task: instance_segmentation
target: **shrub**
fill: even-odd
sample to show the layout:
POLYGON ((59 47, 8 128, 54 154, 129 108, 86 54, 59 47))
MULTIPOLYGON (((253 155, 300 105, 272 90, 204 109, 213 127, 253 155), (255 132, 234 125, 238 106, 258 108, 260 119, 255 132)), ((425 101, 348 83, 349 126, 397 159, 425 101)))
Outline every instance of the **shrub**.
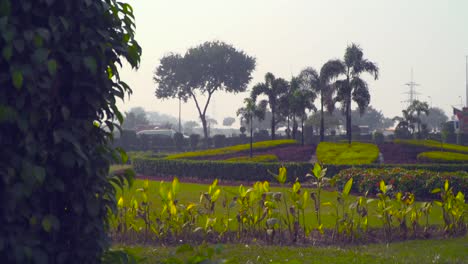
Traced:
POLYGON ((134 38, 134 21, 131 7, 127 4, 109 0, 42 1, 30 0, 1 0, 0 5, 0 46, 2 53, 0 60, 0 234, 0 256, 2 263, 100 263, 102 254, 111 245, 108 236, 109 214, 117 209, 115 186, 123 185, 123 177, 109 175, 109 165, 121 155, 111 147, 114 128, 122 122, 122 115, 117 108, 116 100, 132 92, 129 86, 120 80, 117 65, 123 63, 122 59, 126 59, 131 67, 138 67, 141 50, 134 38))
POLYGON ((432 190, 444 185, 445 180, 449 180, 454 188, 455 193, 459 191, 467 193, 468 189, 468 174, 466 171, 450 172, 436 172, 425 170, 410 170, 397 167, 392 168, 367 169, 355 168, 346 169, 339 172, 334 178, 338 187, 342 188, 349 179, 353 178, 354 183, 352 187, 352 191, 362 194, 366 192, 370 194, 375 194, 379 192, 379 184, 381 180, 388 184, 392 184, 394 192, 412 192, 417 198, 436 198, 431 193, 432 190))
POLYGON ((190 147, 191 145, 192 150, 196 150, 197 149, 200 138, 200 135, 198 134, 191 134, 189 137, 190 143, 190 147))
MULTIPOLYGON (((313 164, 308 162, 299 162, 281 163, 277 162, 265 163, 239 162, 215 161, 190 160, 176 159, 172 160, 153 158, 135 158, 132 163, 136 172, 145 175, 186 177, 204 179, 213 179, 217 178, 225 180, 252 181, 257 181, 271 180, 271 175, 268 171, 273 172, 277 171, 283 165, 287 168, 289 177, 288 180, 293 181, 297 178, 302 181, 307 173, 312 169, 313 164)), ((409 170, 422 169, 430 171, 439 172, 468 171, 468 164, 448 164, 406 165, 391 165, 367 164, 365 165, 324 165, 327 169, 327 177, 332 177, 343 170, 351 168, 367 169, 398 168, 403 168, 409 170)))
MULTIPOLYGON (((167 159, 180 159, 191 158, 212 156, 230 154, 244 151, 248 151, 250 148, 250 144, 245 144, 239 145, 234 146, 215 149, 211 149, 195 152, 189 152, 176 154, 168 156, 167 159)), ((253 148, 258 149, 265 149, 280 146, 290 145, 298 143, 294 140, 271 140, 269 141, 257 142, 253 144, 253 148)))
POLYGON ((174 138, 173 138, 176 149, 180 151, 183 149, 185 141, 183 134, 179 132, 178 132, 174 134, 174 138))
POLYGON ((373 135, 373 139, 374 143, 380 145, 378 144, 383 144, 384 142, 384 137, 383 133, 379 132, 374 132, 373 135))
POLYGON ((323 163, 328 164, 368 164, 376 161, 379 155, 379 151, 377 147, 373 144, 354 142, 350 145, 347 143, 343 143, 321 142, 318 146, 316 151, 318 160, 323 163))
POLYGON ((429 148, 434 149, 442 149, 446 151, 453 151, 468 154, 468 146, 464 146, 452 144, 443 143, 433 140, 402 140, 396 139, 398 140, 393 141, 398 144, 402 144, 414 146, 420 146, 429 148))
POLYGON ((419 154, 418 154, 417 158, 418 160, 423 162, 438 163, 467 163, 468 161, 468 155, 466 154, 450 152, 432 151, 430 152, 423 152, 419 154))
POLYGON ((225 161, 234 162, 278 162, 278 157, 275 155, 269 154, 267 155, 257 155, 252 157, 252 158, 249 156, 245 156, 230 158, 225 160, 225 161))
POLYGON ((217 148, 225 147, 226 145, 226 136, 222 134, 217 134, 219 135, 214 135, 213 137, 214 147, 217 148))

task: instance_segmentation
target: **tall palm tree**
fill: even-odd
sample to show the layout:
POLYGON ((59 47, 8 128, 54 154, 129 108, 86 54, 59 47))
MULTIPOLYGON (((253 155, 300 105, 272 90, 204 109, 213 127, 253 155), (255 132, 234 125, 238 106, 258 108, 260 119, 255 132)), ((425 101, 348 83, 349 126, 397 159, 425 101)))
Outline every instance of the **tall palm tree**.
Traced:
POLYGON ((253 87, 251 94, 251 99, 255 102, 258 96, 262 94, 266 95, 268 98, 268 103, 272 113, 271 126, 271 137, 273 141, 275 139, 276 123, 277 122, 276 117, 276 113, 278 113, 279 105, 279 101, 282 95, 287 92, 288 85, 287 81, 281 78, 277 78, 271 73, 267 73, 265 76, 265 83, 259 83, 253 87))
POLYGON ((412 116, 413 115, 416 114, 416 118, 415 116, 414 119, 418 126, 418 131, 417 138, 420 139, 421 135, 421 122, 422 124, 421 115, 423 112, 425 115, 429 115, 429 106, 427 102, 423 102, 416 100, 414 100, 408 108, 408 110, 412 116))
POLYGON ((371 73, 376 81, 378 79, 379 69, 375 63, 363 58, 363 50, 356 44, 353 43, 346 48, 346 50, 343 61, 340 61, 343 65, 345 79, 336 81, 335 84, 337 91, 337 95, 335 98, 335 102, 340 102, 346 116, 346 131, 349 143, 351 143, 352 136, 351 133, 351 103, 353 99, 357 104, 362 115, 370 102, 370 97, 367 82, 360 78, 361 73, 371 73))
POLYGON ((320 142, 324 141, 324 107, 326 106, 329 111, 333 111, 334 107, 333 99, 333 95, 335 91, 334 86, 331 82, 341 74, 345 72, 344 66, 342 62, 338 60, 330 60, 321 67, 320 76, 315 69, 311 67, 306 68, 302 70, 299 76, 302 85, 315 92, 320 96, 320 142))
POLYGON ((403 138, 407 138, 412 137, 410 136, 414 134, 415 125, 414 127, 415 120, 414 116, 407 110, 402 110, 402 117, 396 116, 393 119, 393 121, 397 121, 398 123, 395 130, 395 135, 403 138))
POLYGON ((293 77, 290 83, 290 87, 292 88, 292 93, 290 96, 290 111, 291 111, 294 124, 293 127, 293 138, 296 138, 297 126, 297 119, 299 119, 301 123, 301 144, 304 145, 304 122, 307 117, 307 110, 312 110, 316 111, 316 107, 313 103, 316 98, 316 94, 313 90, 307 89, 303 89, 303 86, 301 86, 300 79, 297 77, 293 77))
POLYGON ((250 127, 250 156, 252 159, 253 153, 253 121, 254 117, 258 118, 259 120, 263 120, 265 116, 266 109, 268 102, 265 100, 260 101, 256 106, 254 99, 250 98, 245 98, 244 100, 245 106, 237 110, 237 116, 242 116, 240 117, 246 121, 246 122, 250 127))

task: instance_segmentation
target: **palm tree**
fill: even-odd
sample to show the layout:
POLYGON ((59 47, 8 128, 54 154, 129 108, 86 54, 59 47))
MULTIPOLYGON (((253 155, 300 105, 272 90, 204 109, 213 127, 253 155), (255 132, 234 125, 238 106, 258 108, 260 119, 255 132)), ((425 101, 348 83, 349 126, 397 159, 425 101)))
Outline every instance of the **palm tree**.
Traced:
POLYGON ((330 82, 344 72, 344 65, 338 60, 330 60, 323 65, 320 71, 320 76, 316 70, 311 67, 309 67, 303 70, 302 71, 299 76, 301 83, 309 89, 319 94, 320 98, 320 142, 324 141, 324 106, 326 106, 329 111, 332 112, 334 108, 334 104, 332 98, 335 91, 334 85, 330 82))
POLYGON ((252 159, 253 153, 253 121, 254 117, 258 118, 259 120, 263 120, 265 116, 266 108, 268 102, 265 100, 260 101, 258 105, 256 105, 254 100, 251 98, 245 98, 244 100, 245 106, 237 110, 237 116, 242 116, 240 117, 246 121, 246 122, 250 127, 250 156, 252 159))
POLYGON ((351 143, 351 103, 353 99, 357 104, 362 115, 370 102, 370 97, 367 82, 360 78, 360 73, 371 73, 376 81, 378 79, 379 69, 375 63, 363 58, 363 50, 357 45, 353 43, 347 47, 344 57, 344 61, 341 61, 344 71, 342 72, 345 76, 345 79, 336 81, 335 84, 337 91, 337 95, 335 98, 335 102, 340 102, 346 116, 346 131, 349 143, 351 143))
POLYGON ((275 114, 278 113, 279 105, 279 101, 282 95, 287 92, 288 85, 287 81, 281 78, 277 78, 271 73, 267 73, 265 76, 265 83, 259 83, 253 87, 251 94, 251 99, 255 102, 258 96, 262 94, 266 95, 268 98, 268 103, 272 113, 271 126, 271 137, 273 141, 275 138, 276 124, 277 122, 275 114))
POLYGON ((413 115, 407 110, 402 110, 402 117, 396 116, 393 119, 393 121, 398 121, 398 123, 395 129, 395 136, 403 138, 408 138, 415 133, 414 132, 415 126, 414 128, 415 119, 413 115))
POLYGON ((415 115, 413 114, 416 113, 416 117, 414 117, 414 119, 418 126, 418 131, 417 138, 420 139, 421 135, 421 125, 422 121, 421 119, 421 115, 423 112, 426 116, 429 115, 429 106, 427 102, 423 102, 416 100, 414 100, 408 108, 408 112, 409 111, 411 115, 415 115))
POLYGON ((290 111, 291 111, 294 124, 293 127, 293 138, 296 139, 297 125, 297 118, 300 119, 301 125, 301 144, 304 145, 304 122, 307 117, 306 110, 312 110, 316 111, 316 108, 313 103, 316 98, 316 95, 314 91, 309 89, 303 89, 303 86, 301 86, 300 79, 297 77, 293 77, 290 83, 290 87, 292 88, 292 93, 290 97, 290 111))

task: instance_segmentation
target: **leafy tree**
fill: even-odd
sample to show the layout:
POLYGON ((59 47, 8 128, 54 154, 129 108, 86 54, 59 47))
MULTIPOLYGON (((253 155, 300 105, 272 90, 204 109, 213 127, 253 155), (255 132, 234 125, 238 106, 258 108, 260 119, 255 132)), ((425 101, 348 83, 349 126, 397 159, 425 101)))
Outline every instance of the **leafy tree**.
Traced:
MULTIPOLYGON (((362 114, 359 110, 352 110, 351 115, 352 121, 353 119, 353 124, 360 126, 369 126, 369 131, 382 130, 394 126, 394 120, 390 118, 385 117, 382 112, 377 110, 371 106, 368 106, 362 114)), ((340 122, 344 124, 346 121, 346 116, 336 112, 336 116, 340 119, 340 122)))
POLYGON ((398 122, 398 123, 395 129, 395 136, 398 138, 410 138, 413 133, 414 133, 416 120, 415 119, 408 109, 404 109, 406 110, 402 110, 402 116, 400 117, 397 116, 393 118, 393 120, 398 122))
POLYGON ((338 60, 330 60, 322 66, 321 70, 319 75, 316 70, 311 67, 306 68, 300 73, 299 77, 301 81, 302 85, 315 92, 320 96, 320 141, 324 141, 325 122, 324 119, 324 107, 326 106, 330 113, 334 110, 333 95, 335 91, 335 86, 331 82, 341 74, 344 70, 343 64, 338 60))
MULTIPOLYGON (((327 131, 331 132, 331 130, 335 130, 339 127, 338 126, 342 124, 341 118, 339 118, 339 115, 328 112, 326 112, 325 111, 323 121, 324 119, 324 130, 327 131)), ((319 127, 320 129, 321 121, 321 114, 320 112, 316 112, 311 114, 305 122, 306 125, 311 126, 316 128, 319 127)))
POLYGON ((188 121, 184 123, 184 129, 185 133, 190 134, 194 133, 193 132, 193 129, 197 127, 199 127, 199 123, 195 121, 188 121))
MULTIPOLYGON (((253 155, 253 120, 255 116, 259 119, 263 119, 265 114, 267 103, 268 102, 265 100, 260 101, 257 106, 252 98, 245 98, 244 100, 245 106, 239 109, 238 108, 237 115, 239 116, 246 121, 250 128, 250 157, 254 156, 253 155)), ((245 133, 241 130, 242 134, 245 133)))
POLYGON ((117 108, 116 99, 123 99, 132 89, 120 79, 117 65, 121 65, 123 59, 127 60, 132 68, 137 68, 142 50, 134 38, 134 16, 130 5, 112 0, 37 1, 33 0, 0 0, 0 48, 2 52, 0 59, 0 222, 0 254, 2 263, 100 263, 103 253, 111 244, 108 236, 109 214, 117 211, 116 187, 124 184, 123 176, 109 176, 109 165, 122 155, 124 161, 126 154, 120 154, 112 148, 112 133, 123 122, 123 117, 117 108))
POLYGON ((301 142, 304 146, 304 122, 307 117, 307 110, 312 110, 316 111, 316 107, 313 103, 316 98, 316 95, 314 91, 309 89, 303 89, 304 86, 301 86, 301 79, 295 77, 291 79, 290 85, 293 91, 290 97, 290 105, 294 123, 293 128, 293 138, 296 139, 297 128, 298 126, 296 120, 299 119, 301 123, 301 142))
POLYGON ((448 121, 448 117, 445 113, 441 108, 434 107, 430 107, 428 111, 428 115, 423 115, 420 117, 423 124, 427 124, 429 130, 434 130, 441 131, 442 129, 443 124, 448 121))
POLYGON ((379 70, 376 64, 368 60, 363 58, 363 50, 357 45, 353 43, 347 47, 342 64, 342 73, 346 79, 339 80, 334 83, 337 89, 337 94, 335 98, 335 102, 340 102, 346 117, 346 131, 349 143, 351 143, 352 138, 351 110, 351 104, 352 100, 356 102, 361 113, 363 113, 370 102, 370 97, 367 82, 360 78, 361 73, 368 73, 373 75, 374 79, 378 79, 379 70))
POLYGON ((156 70, 153 79, 157 84, 156 93, 156 97, 164 99, 171 98, 180 98, 185 101, 192 97, 197 109, 202 123, 205 139, 208 139, 208 126, 206 118, 206 112, 211 99, 213 95, 216 91, 224 91, 232 93, 244 92, 252 77, 251 74, 255 67, 255 59, 236 49, 234 47, 223 42, 216 41, 212 42, 206 42, 196 47, 190 48, 183 56, 176 54, 170 54, 162 58, 159 65, 156 70), (200 101, 199 95, 207 96, 204 104, 200 101))
POLYGON ((159 124, 171 123, 174 127, 177 123, 178 125, 178 119, 175 117, 171 115, 166 114, 155 111, 148 111, 147 113, 146 111, 146 116, 150 123, 155 124, 159 124))
POLYGON ((143 108, 139 107, 135 108, 133 108, 128 112, 125 113, 125 116, 124 121, 122 127, 123 129, 134 130, 140 125, 147 125, 149 124, 149 120, 147 119, 146 114, 143 108))
POLYGON ((231 117, 227 117, 223 119, 223 126, 228 126, 228 127, 232 126, 235 121, 235 118, 231 117))
POLYGON ((258 96, 263 94, 268 97, 268 103, 272 114, 271 123, 271 136, 273 141, 275 139, 275 135, 276 127, 278 120, 276 119, 276 115, 279 111, 280 103, 279 104, 280 99, 288 90, 288 82, 281 78, 277 78, 271 73, 267 73, 265 76, 265 82, 256 84, 253 88, 251 93, 251 97, 255 103, 258 96))
POLYGON ((421 137, 421 125, 422 121, 421 118, 421 114, 429 115, 429 106, 427 102, 423 102, 416 100, 414 100, 408 108, 408 112, 413 116, 413 118, 417 125, 418 129, 418 133, 417 136, 419 140, 421 137))

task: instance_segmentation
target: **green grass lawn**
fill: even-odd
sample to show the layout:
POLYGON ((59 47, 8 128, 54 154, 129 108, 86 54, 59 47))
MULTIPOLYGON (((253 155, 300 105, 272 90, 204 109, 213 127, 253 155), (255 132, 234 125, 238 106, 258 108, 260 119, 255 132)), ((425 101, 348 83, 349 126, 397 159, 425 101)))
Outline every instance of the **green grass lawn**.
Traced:
MULTIPOLYGON (((181 183, 180 187, 180 191, 176 197, 180 204, 199 203, 201 193, 208 192, 208 185, 204 184, 181 183)), ((215 216, 220 217, 226 214, 226 210, 220 205, 225 198, 228 205, 239 189, 239 186, 220 186, 221 193, 215 208, 215 216)), ((159 190, 160 182, 156 181, 149 181, 149 188, 148 199, 151 206, 151 211, 160 212, 162 209, 160 198, 158 194, 159 190)), ((126 204, 130 202, 131 198, 135 197, 138 201, 142 201, 142 193, 136 190, 144 186, 144 180, 136 180, 132 188, 125 190, 123 197, 126 204)), ((322 208, 322 222, 325 228, 333 228, 335 223, 334 208, 324 205, 322 208)), ((369 204, 369 227, 379 227, 382 225, 376 214, 377 202, 375 201, 369 204)), ((317 228, 317 221, 311 200, 309 203, 305 211, 306 219, 306 223, 317 228)), ((443 224, 440 207, 434 206, 429 217, 429 224, 443 224)), ((337 192, 327 191, 322 191, 322 203, 331 202, 336 204, 337 196, 337 192)), ((288 192, 290 188, 271 187, 271 191, 276 192, 280 191, 284 193, 288 192)), ((237 207, 231 209, 231 216, 235 219, 235 211, 237 207)), ((232 229, 236 228, 237 224, 236 221, 232 221, 232 229)), ((144 226, 141 218, 137 223, 141 226, 144 226)), ((303 188, 303 191, 307 190, 310 194, 311 188, 303 188)), ((351 201, 357 198, 354 196, 350 196, 351 201)), ((167 185, 173 179, 168 179, 167 185)), ((251 186, 244 186, 247 188, 251 186)), ((117 195, 120 197, 120 193, 117 195)))
POLYGON ((423 161, 427 161, 437 163, 467 163, 468 161, 468 154, 457 153, 453 152, 432 151, 430 152, 423 152, 419 154, 418 153, 417 159, 423 161))
POLYGON ((318 146, 316 151, 317 159, 321 162, 325 164, 333 164, 337 165, 344 164, 350 165, 361 164, 368 164, 372 163, 377 160, 379 154, 379 150, 377 146, 373 144, 367 143, 354 142, 350 145, 346 143, 321 142, 318 146))
MULTIPOLYGON (((347 263, 417 263, 421 264, 426 263, 468 263, 468 237, 440 240, 417 240, 386 244, 373 244, 361 246, 352 246, 340 247, 336 246, 322 247, 316 247, 266 246, 251 244, 219 245, 210 248, 220 248, 220 253, 213 256, 212 259, 217 260, 223 259, 229 261, 226 263, 347 263)), ((134 247, 126 247, 125 249, 138 257, 142 259, 141 263, 180 263, 164 261, 171 257, 176 256, 180 259, 185 260, 192 256, 193 252, 180 253, 175 255, 176 247, 148 246, 136 246, 134 247)), ((206 252, 202 247, 195 250, 206 252)))
MULTIPOLYGON (((240 152, 242 151, 246 151, 250 149, 250 144, 242 144, 244 145, 239 145, 221 148, 215 149, 211 149, 200 151, 192 152, 188 152, 170 155, 165 158, 169 159, 178 159, 198 157, 211 156, 222 155, 240 152)), ((253 149, 265 149, 284 145, 288 145, 297 144, 297 141, 293 140, 272 140, 268 141, 265 141, 253 143, 253 149)))
POLYGON ((454 151, 458 152, 467 153, 468 155, 468 146, 463 146, 454 144, 442 143, 438 141, 432 140, 402 140, 398 139, 394 141, 394 142, 398 144, 404 144, 409 145, 426 147, 431 148, 435 148, 442 149, 446 151, 454 151))

